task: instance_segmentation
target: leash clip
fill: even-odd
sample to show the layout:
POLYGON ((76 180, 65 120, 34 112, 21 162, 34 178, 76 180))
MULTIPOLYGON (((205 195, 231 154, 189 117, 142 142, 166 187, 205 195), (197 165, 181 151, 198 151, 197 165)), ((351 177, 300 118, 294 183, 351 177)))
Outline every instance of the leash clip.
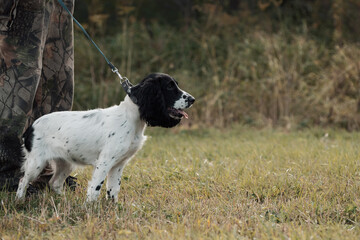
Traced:
POLYGON ((126 93, 129 95, 131 94, 131 89, 133 85, 131 84, 129 80, 125 77, 124 76, 124 80, 125 81, 121 82, 121 84, 126 93))
POLYGON ((111 69, 113 73, 116 73, 120 79, 120 83, 127 94, 130 95, 131 93, 131 87, 133 86, 128 79, 129 78, 124 77, 123 78, 116 67, 115 67, 111 69))
POLYGON ((120 83, 122 87, 126 93, 135 104, 137 104, 137 98, 132 94, 131 93, 131 89, 133 86, 130 81, 126 77, 122 77, 120 73, 119 73, 117 68, 116 67, 112 67, 114 68, 111 68, 112 72, 117 74, 120 79, 120 83))
POLYGON ((120 79, 120 83, 122 84, 123 78, 116 67, 112 66, 111 68, 112 72, 117 74, 120 79))
POLYGON ((124 81, 122 82, 120 82, 124 90, 133 102, 133 103, 137 104, 137 102, 138 102, 136 97, 131 93, 131 89, 133 86, 129 80, 125 77, 124 76, 124 81))

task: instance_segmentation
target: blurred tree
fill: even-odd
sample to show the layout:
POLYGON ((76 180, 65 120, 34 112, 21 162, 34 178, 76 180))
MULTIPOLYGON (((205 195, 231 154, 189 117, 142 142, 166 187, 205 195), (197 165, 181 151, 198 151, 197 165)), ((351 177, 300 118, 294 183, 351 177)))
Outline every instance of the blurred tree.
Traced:
POLYGON ((228 16, 239 17, 239 26, 251 29, 254 24, 266 31, 278 31, 285 27, 292 31, 304 31, 304 23, 307 30, 315 36, 319 37, 327 41, 341 42, 341 39, 356 41, 360 41, 360 28, 357 26, 360 21, 360 0, 257 0, 170 0, 166 1, 158 0, 109 0, 105 1, 95 0, 77 0, 75 14, 93 34, 110 35, 117 32, 123 21, 127 21, 129 17, 146 24, 150 24, 155 21, 160 24, 167 25, 180 29, 189 27, 192 23, 201 23, 205 18, 203 16, 209 13, 209 6, 218 6, 217 11, 224 11, 224 22, 228 16))

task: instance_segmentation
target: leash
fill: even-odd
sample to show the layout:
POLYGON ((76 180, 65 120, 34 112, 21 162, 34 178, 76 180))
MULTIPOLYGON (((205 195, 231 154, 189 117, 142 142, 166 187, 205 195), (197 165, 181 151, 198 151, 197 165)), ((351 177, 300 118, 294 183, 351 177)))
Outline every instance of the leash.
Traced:
POLYGON ((107 63, 110 68, 111 68, 112 72, 117 74, 120 79, 120 83, 122 86, 125 92, 134 100, 131 95, 131 87, 133 86, 130 82, 126 77, 122 77, 118 70, 109 60, 104 54, 101 50, 93 40, 84 28, 76 19, 72 14, 68 8, 66 6, 62 0, 58 0, 59 4, 65 9, 72 18, 73 20, 78 26, 91 43, 93 44, 103 57, 107 63))

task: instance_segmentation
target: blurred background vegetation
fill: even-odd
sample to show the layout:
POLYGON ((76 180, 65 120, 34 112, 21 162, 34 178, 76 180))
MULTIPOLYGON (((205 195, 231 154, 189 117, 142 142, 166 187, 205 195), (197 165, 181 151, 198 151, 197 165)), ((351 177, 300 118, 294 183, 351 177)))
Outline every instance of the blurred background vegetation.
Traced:
MULTIPOLYGON (((222 1, 196 0, 76 0, 75 15, 122 74, 135 83, 151 72, 165 72, 175 77, 182 88, 192 93, 197 99, 196 105, 188 111, 191 119, 182 123, 191 127, 205 126, 226 127, 236 122, 257 127, 284 127, 288 129, 296 129, 310 127, 314 125, 340 127, 350 130, 360 130, 360 0, 226 0, 222 1)), ((74 109, 86 109, 111 106, 120 102, 125 94, 119 85, 117 76, 113 74, 99 53, 89 43, 75 26, 75 77, 76 81, 74 109)))

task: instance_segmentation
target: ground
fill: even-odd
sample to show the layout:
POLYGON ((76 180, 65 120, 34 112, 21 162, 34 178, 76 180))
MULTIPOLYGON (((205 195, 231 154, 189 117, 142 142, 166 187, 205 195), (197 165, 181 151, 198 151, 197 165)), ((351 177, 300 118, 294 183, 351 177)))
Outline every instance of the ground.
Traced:
POLYGON ((226 130, 204 129, 200 130, 166 129, 150 129, 146 132, 150 137, 143 148, 125 169, 118 204, 105 200, 105 188, 99 201, 93 204, 85 204, 86 185, 91 173, 91 167, 75 171, 81 186, 74 192, 67 189, 64 196, 57 196, 51 190, 31 196, 24 204, 15 204, 14 200, 15 194, 0 192, 0 238, 5 239, 145 239, 335 239, 356 239, 360 237, 359 220, 360 190, 360 133, 328 129, 311 129, 287 132, 283 130, 260 130, 239 126, 235 126, 226 130))

